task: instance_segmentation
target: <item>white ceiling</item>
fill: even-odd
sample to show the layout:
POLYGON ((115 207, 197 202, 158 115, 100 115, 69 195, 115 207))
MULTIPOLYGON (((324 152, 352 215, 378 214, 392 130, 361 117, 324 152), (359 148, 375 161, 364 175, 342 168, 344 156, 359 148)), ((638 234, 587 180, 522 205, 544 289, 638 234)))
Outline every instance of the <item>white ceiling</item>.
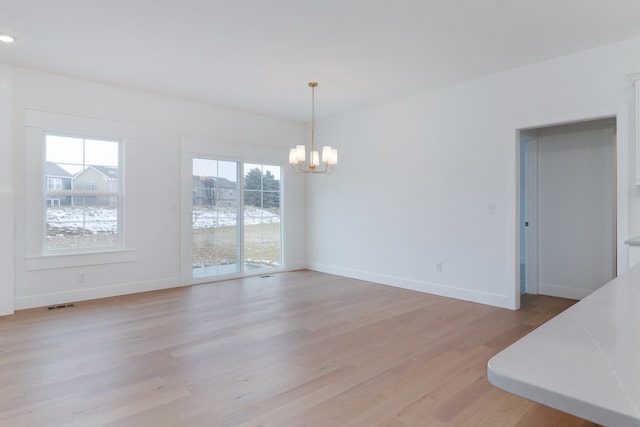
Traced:
POLYGON ((313 2, 301 0, 0 0, 0 30, 16 37, 16 43, 0 46, 1 62, 284 118, 308 121, 310 114, 310 90, 306 83, 313 80, 320 82, 316 92, 316 115, 325 116, 440 87, 624 39, 640 36, 640 0, 325 0, 313 2))

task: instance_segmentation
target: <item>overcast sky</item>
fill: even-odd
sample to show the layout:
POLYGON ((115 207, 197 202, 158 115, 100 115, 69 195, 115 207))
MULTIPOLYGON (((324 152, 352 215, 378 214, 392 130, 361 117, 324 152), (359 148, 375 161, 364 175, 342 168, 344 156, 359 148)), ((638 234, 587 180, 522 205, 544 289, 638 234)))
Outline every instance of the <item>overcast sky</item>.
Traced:
POLYGON ((84 165, 90 165, 114 167, 118 167, 118 149, 119 145, 118 141, 82 139, 84 138, 52 135, 46 135, 46 161, 57 163, 66 170, 73 174, 82 170, 84 165))
MULTIPOLYGON (((199 176, 220 177, 235 182, 237 174, 237 162, 205 159, 194 158, 193 161, 193 176, 199 176)), ((264 174, 265 173, 270 170, 278 181, 280 178, 280 167, 271 165, 251 164, 248 163, 244 165, 245 169, 245 173, 254 168, 261 168, 264 174)))

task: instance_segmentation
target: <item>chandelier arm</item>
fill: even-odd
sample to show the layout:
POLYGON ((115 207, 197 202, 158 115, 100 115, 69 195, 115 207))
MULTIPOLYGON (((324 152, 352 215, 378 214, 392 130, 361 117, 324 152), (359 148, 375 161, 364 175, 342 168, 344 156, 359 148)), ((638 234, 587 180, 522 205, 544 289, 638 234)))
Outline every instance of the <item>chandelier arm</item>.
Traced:
POLYGON ((324 174, 329 174, 333 173, 335 169, 333 165, 329 165, 328 162, 324 162, 324 170, 317 167, 310 168, 305 168, 303 164, 300 163, 292 165, 292 169, 294 173, 301 173, 324 174))
POLYGON ((302 164, 295 164, 297 165, 292 165, 292 170, 293 168, 294 173, 309 173, 313 171, 310 169, 305 169, 302 164))

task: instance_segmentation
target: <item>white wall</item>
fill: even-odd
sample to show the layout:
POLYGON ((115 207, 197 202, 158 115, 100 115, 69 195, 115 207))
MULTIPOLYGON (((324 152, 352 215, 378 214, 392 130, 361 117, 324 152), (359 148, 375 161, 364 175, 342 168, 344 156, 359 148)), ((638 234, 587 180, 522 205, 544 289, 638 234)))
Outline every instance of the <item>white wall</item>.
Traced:
MULTIPOLYGON (((517 129, 586 118, 618 115, 619 181, 621 197, 618 202, 618 241, 640 232, 640 201, 638 189, 630 187, 633 155, 634 95, 632 82, 627 75, 640 70, 640 39, 633 39, 457 85, 336 116, 317 122, 317 142, 337 147, 340 152, 340 163, 335 175, 317 177, 309 184, 308 211, 314 226, 310 232, 308 250, 310 265, 314 269, 383 283, 512 308, 518 307, 516 266, 518 262, 517 129), (443 267, 440 273, 435 267, 440 261, 443 267)), ((619 274, 626 267, 627 248, 619 242, 619 274)))
MULTIPOLYGON (((11 147, 1 145, 3 152, 10 152, 14 164, 12 189, 0 189, 0 193, 15 193, 15 244, 12 251, 15 256, 15 309, 60 303, 180 285, 180 217, 179 176, 180 140, 186 138, 205 142, 208 151, 224 159, 254 161, 272 160, 279 157, 284 167, 284 189, 286 199, 304 200, 304 181, 291 179, 287 166, 288 149, 306 136, 304 126, 298 123, 251 114, 19 68, 5 67, 11 70, 11 147), (30 158, 38 149, 27 139, 27 108, 107 120, 127 125, 135 133, 126 162, 129 197, 131 202, 127 208, 127 252, 124 256, 96 255, 82 258, 79 262, 77 257, 42 257, 38 238, 33 239, 28 231, 40 217, 38 191, 31 191, 29 185, 34 180, 28 169, 41 160, 30 158), (79 273, 84 273, 85 283, 79 283, 79 273)), ((304 242, 296 237, 303 233, 304 203, 285 205, 284 216, 288 233, 285 237, 284 268, 299 268, 305 265, 304 242)), ((12 279, 5 281, 4 271, 0 289, 3 297, 13 285, 12 279)), ((2 206, 2 219, 13 213, 2 206)))
POLYGON ((615 251, 613 238, 614 228, 614 126, 595 127, 591 129, 576 125, 543 129, 539 131, 538 143, 538 231, 539 293, 574 299, 581 299, 615 277, 614 257, 615 251))
MULTIPOLYGON (((634 92, 627 75, 640 70, 640 39, 633 39, 503 73, 322 120, 317 122, 317 142, 340 148, 340 164, 334 175, 309 177, 284 177, 289 205, 286 209, 285 261, 287 268, 311 267, 318 270, 505 307, 516 308, 518 248, 517 241, 517 129, 574 120, 618 115, 618 155, 624 158, 618 165, 618 242, 640 233, 640 190, 630 185, 633 167, 634 92), (442 263, 442 272, 436 271, 435 263, 442 263)), ((1 153, 10 153, 12 159, 11 188, 0 191, 15 196, 15 287, 17 308, 172 286, 179 284, 179 139, 220 143, 220 157, 241 158, 251 143, 285 150, 282 161, 286 164, 286 149, 307 138, 304 125, 17 68, 9 68, 11 87, 2 91, 3 102, 11 93, 11 144, 0 143, 1 153), (26 241, 28 197, 33 197, 26 187, 25 108, 34 108, 121 121, 136 127, 135 172, 136 197, 135 228, 135 261, 83 267, 87 283, 78 284, 78 268, 53 264, 49 270, 26 270, 26 258, 37 256, 26 241)), ((618 243, 618 274, 627 260, 627 248, 618 243)), ((11 280, 0 282, 0 296, 11 294, 11 280)), ((2 219, 12 217, 3 207, 2 219)))

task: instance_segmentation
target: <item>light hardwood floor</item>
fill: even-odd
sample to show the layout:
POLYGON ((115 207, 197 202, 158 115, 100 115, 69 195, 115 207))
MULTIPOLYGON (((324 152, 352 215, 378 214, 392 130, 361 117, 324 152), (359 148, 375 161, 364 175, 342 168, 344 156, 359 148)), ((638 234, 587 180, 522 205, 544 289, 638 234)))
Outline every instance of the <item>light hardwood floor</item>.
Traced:
POLYGON ((79 303, 74 307, 55 310, 39 309, 25 310, 0 319, 0 426, 9 426, 295 426, 589 426, 593 424, 509 394, 491 386, 486 379, 486 362, 498 351, 571 305, 572 301, 548 297, 524 297, 521 311, 512 311, 307 271, 300 271, 224 282, 79 303))

